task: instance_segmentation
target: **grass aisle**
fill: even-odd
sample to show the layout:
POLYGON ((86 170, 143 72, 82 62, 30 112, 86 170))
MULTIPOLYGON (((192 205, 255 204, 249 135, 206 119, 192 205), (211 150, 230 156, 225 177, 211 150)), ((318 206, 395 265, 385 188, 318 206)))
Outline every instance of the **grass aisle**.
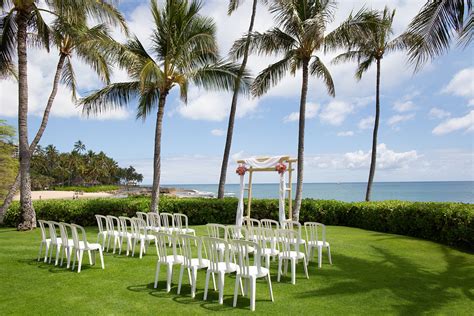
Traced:
MULTIPOLYGON (((281 283, 276 282, 277 263, 273 261, 271 271, 275 302, 271 303, 265 280, 259 280, 257 284, 256 314, 330 315, 377 314, 435 314, 470 315, 474 304, 474 255, 456 250, 439 244, 407 237, 380 233, 353 228, 330 226, 327 233, 331 246, 334 265, 329 266, 325 251, 322 270, 312 261, 309 267, 310 280, 305 279, 302 263, 297 266, 297 284, 292 285, 289 277, 283 278, 281 283)), ((196 300, 190 297, 190 287, 185 273, 181 295, 176 294, 179 268, 174 268, 172 292, 168 294, 165 290, 166 269, 162 268, 158 290, 152 289, 156 260, 155 248, 150 246, 150 252, 142 260, 111 253, 105 255, 106 270, 101 270, 99 265, 90 267, 86 256, 81 274, 52 265, 36 261, 40 237, 39 230, 21 233, 11 229, 2 228, 0 232, 0 309, 2 315, 19 314, 70 315, 83 314, 149 314, 164 313, 174 315, 203 314, 216 311, 236 314, 249 313, 249 300, 240 296, 237 309, 232 307, 234 283, 235 278, 227 275, 225 282, 224 305, 217 304, 217 293, 211 290, 207 301, 202 301, 205 277, 204 271, 199 271, 196 300)), ((96 230, 92 228, 88 230, 89 242, 96 242, 96 230)), ((205 227, 197 226, 198 235, 205 234, 205 227)))

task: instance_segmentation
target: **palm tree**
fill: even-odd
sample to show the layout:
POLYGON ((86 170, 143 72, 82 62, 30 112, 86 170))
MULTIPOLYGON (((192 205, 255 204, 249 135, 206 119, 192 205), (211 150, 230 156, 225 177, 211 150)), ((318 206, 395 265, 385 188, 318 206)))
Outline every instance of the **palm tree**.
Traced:
POLYGON ((2 63, 11 63, 16 50, 18 69, 18 120, 20 175, 20 206, 23 222, 18 225, 18 230, 28 230, 36 227, 36 217, 31 198, 30 162, 32 153, 28 140, 28 123, 27 119, 28 111, 27 45, 28 40, 49 50, 50 32, 49 28, 42 16, 43 11, 58 16, 65 17, 80 16, 80 21, 85 21, 84 17, 91 17, 111 23, 124 25, 124 20, 117 20, 117 10, 106 1, 84 0, 52 0, 46 2, 47 9, 38 7, 39 0, 18 0, 12 1, 0 0, 0 10, 8 12, 2 19, 2 40, 0 48, 0 56, 2 63))
POLYGON ((474 35, 474 14, 472 10, 473 6, 472 0, 428 0, 410 24, 407 31, 414 39, 411 41, 409 49, 409 60, 414 63, 418 70, 427 60, 432 59, 446 52, 449 48, 453 40, 457 37, 458 43, 465 47, 472 42, 474 35))
POLYGON ((74 152, 78 153, 80 154, 86 151, 86 147, 84 143, 80 140, 79 140, 74 143, 73 153, 74 152))
POLYGON ((369 69, 371 65, 376 64, 376 103, 375 101, 376 110, 372 142, 372 147, 370 168, 365 199, 366 201, 370 200, 372 185, 375 173, 377 152, 377 142, 380 114, 380 87, 381 61, 386 54, 407 48, 408 39, 405 34, 395 38, 391 39, 393 32, 392 25, 395 14, 395 10, 391 11, 386 7, 382 13, 378 18, 379 22, 368 26, 366 29, 367 34, 357 37, 353 37, 351 41, 347 46, 348 51, 337 56, 332 63, 338 63, 350 61, 357 61, 358 65, 355 75, 356 79, 360 80, 365 72, 369 69))
MULTIPOLYGON (((247 37, 246 47, 243 53, 243 57, 237 78, 236 79, 235 86, 232 98, 228 124, 226 140, 220 174, 218 190, 218 198, 220 199, 224 198, 226 177, 232 141, 235 118, 239 93, 240 81, 247 64, 249 50, 248 48, 250 44, 250 35, 253 30, 257 9, 257 3, 260 1, 265 4, 268 2, 265 0, 253 0, 251 17, 247 37)), ((240 0, 230 0, 229 4, 228 13, 230 15, 240 6, 241 2, 240 0)))
MULTIPOLYGON (((154 53, 153 58, 136 37, 128 42, 121 50, 116 50, 119 65, 127 70, 132 80, 128 82, 122 82, 110 84, 81 100, 85 114, 94 114, 110 108, 126 106, 132 98, 138 98, 137 113, 137 118, 145 119, 157 108, 155 132, 153 184, 151 202, 151 211, 158 211, 160 174, 161 170, 161 143, 163 118, 167 96, 175 86, 179 87, 181 99, 186 103, 188 88, 190 83, 207 88, 230 90, 234 88, 239 68, 236 64, 219 61, 218 56, 218 50, 215 35, 215 25, 212 19, 199 15, 202 3, 196 0, 167 0, 164 8, 159 8, 157 2, 153 0, 150 5, 154 21, 154 30, 152 36, 152 46, 149 51, 154 53)), ((249 78, 245 73, 239 90, 244 91, 249 83, 249 78)))
MULTIPOLYGON (((345 42, 357 33, 362 33, 365 25, 371 16, 368 12, 361 10, 355 16, 351 16, 337 28, 329 34, 325 34, 327 26, 333 19, 336 2, 332 0, 275 0, 269 10, 274 14, 277 26, 263 33, 252 32, 249 51, 267 55, 276 54, 284 54, 283 59, 271 64, 258 75, 252 86, 253 95, 260 96, 267 92, 271 87, 275 85, 289 72, 294 76, 298 69, 302 69, 302 81, 299 116, 298 153, 296 201, 292 216, 298 220, 301 205, 303 181, 305 117, 309 75, 315 76, 323 80, 329 94, 335 97, 335 90, 333 81, 329 71, 319 57, 314 54, 326 45, 339 45, 345 42)), ((242 38, 235 43, 232 49, 232 54, 236 57, 242 56, 245 49, 246 38, 242 38)))

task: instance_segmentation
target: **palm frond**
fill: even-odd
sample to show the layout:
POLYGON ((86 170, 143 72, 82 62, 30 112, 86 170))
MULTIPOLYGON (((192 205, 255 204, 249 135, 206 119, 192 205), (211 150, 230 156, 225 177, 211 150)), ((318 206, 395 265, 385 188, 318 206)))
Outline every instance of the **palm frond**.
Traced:
POLYGON ((372 57, 368 57, 363 61, 359 63, 355 74, 355 78, 358 80, 360 80, 361 79, 363 74, 367 71, 375 60, 376 59, 372 57))
POLYGON ((268 66, 268 67, 261 71, 259 75, 255 79, 251 87, 252 95, 257 97, 261 96, 267 92, 270 88, 278 84, 281 80, 286 74, 290 68, 292 60, 294 56, 293 52, 287 54, 284 58, 279 61, 268 66))
POLYGON ((459 45, 464 48, 465 48, 473 41, 474 37, 474 13, 471 11, 468 19, 463 27, 463 28, 460 34, 459 45))
POLYGON ((310 74, 319 78, 322 79, 326 86, 326 88, 328 92, 328 94, 334 97, 335 95, 335 88, 333 80, 331 75, 329 71, 320 58, 317 57, 316 56, 310 65, 310 74))
POLYGON ((72 99, 75 101, 77 97, 77 85, 75 73, 72 64, 71 59, 68 55, 65 59, 65 60, 61 75, 61 82, 67 86, 71 91, 72 99))
POLYGON ((139 97, 137 111, 136 115, 136 119, 140 119, 145 120, 149 116, 153 109, 157 107, 159 98, 159 90, 153 86, 149 86, 151 87, 146 87, 141 90, 139 97))
POLYGON ((229 0, 228 11, 228 15, 231 15, 241 4, 242 0, 229 0))
POLYGON ((2 25, 0 36, 0 73, 4 75, 10 74, 13 69, 13 56, 15 56, 16 50, 16 33, 17 27, 14 16, 14 11, 10 11, 7 15, 3 16, 0 21, 2 25))
POLYGON ((364 53, 363 51, 355 50, 351 50, 353 51, 348 51, 340 54, 335 57, 331 62, 333 64, 339 64, 347 62, 359 62, 362 57, 363 55, 364 57, 364 53))

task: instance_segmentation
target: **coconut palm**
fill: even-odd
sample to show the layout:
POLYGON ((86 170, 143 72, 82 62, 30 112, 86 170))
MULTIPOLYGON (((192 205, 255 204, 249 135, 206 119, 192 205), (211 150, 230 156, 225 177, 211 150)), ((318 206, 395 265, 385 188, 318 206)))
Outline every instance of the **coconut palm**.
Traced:
POLYGON ((366 193, 365 200, 370 201, 372 185, 375 173, 377 153, 377 142, 380 114, 380 89, 381 61, 386 54, 399 50, 406 49, 410 40, 404 35, 391 39, 393 32, 392 25, 395 14, 395 10, 391 11, 386 6, 384 10, 378 17, 379 22, 369 25, 366 29, 367 34, 357 37, 353 37, 350 44, 347 45, 348 51, 337 56, 332 63, 338 63, 350 61, 357 61, 358 65, 355 75, 356 79, 360 80, 365 72, 375 63, 376 67, 376 100, 375 105, 376 109, 372 143, 371 161, 366 193))
POLYGON ((467 46, 472 42, 474 34, 474 21, 473 4, 472 0, 428 0, 409 25, 407 33, 414 37, 415 40, 411 41, 409 49, 409 60, 414 63, 418 70, 427 60, 432 59, 446 52, 455 38, 460 45, 467 46))
MULTIPOLYGON (((138 98, 137 109, 137 118, 145 119, 157 108, 155 132, 153 183, 151 201, 151 211, 158 211, 161 166, 161 142, 163 118, 167 97, 172 89, 177 86, 180 91, 180 96, 183 102, 187 102, 187 94, 190 83, 206 88, 213 88, 230 90, 234 88, 239 68, 236 64, 219 61, 215 32, 215 25, 212 19, 198 14, 202 6, 201 1, 173 0, 166 1, 164 8, 160 8, 155 0, 150 2, 154 23, 154 29, 151 37, 152 45, 149 50, 153 55, 149 54, 137 37, 132 39, 120 50, 116 50, 119 65, 128 71, 131 81, 125 82, 112 83, 82 99, 81 103, 86 114, 97 114, 107 109, 125 106, 134 98, 138 98)), ((244 91, 249 83, 249 77, 244 73, 239 90, 244 91)))
MULTIPOLYGON (((351 16, 332 32, 326 34, 326 28, 333 19, 333 15, 336 8, 336 2, 332 0, 277 0, 270 6, 270 11, 274 14, 277 26, 263 33, 253 32, 250 41, 250 51, 260 54, 272 55, 277 54, 283 55, 282 59, 270 65, 259 74, 252 85, 252 93, 256 96, 261 96, 278 83, 288 72, 294 76, 298 69, 302 69, 302 82, 299 113, 299 123, 297 169, 297 183, 295 209, 293 211, 293 217, 298 219, 301 205, 303 181, 305 117, 309 75, 315 76, 323 80, 329 95, 335 96, 335 88, 330 72, 319 57, 315 55, 317 51, 324 49, 324 45, 340 45, 356 34, 362 33, 365 26, 372 16, 369 11, 361 10, 355 15, 351 16)), ((236 57, 242 56, 245 49, 246 38, 242 38, 235 43, 232 49, 232 54, 236 57)))
MULTIPOLYGON (((232 141, 235 118, 239 93, 240 80, 245 70, 247 63, 249 50, 248 47, 250 43, 250 35, 253 30, 257 9, 257 4, 259 1, 265 5, 268 1, 264 0, 253 0, 252 5, 252 10, 248 32, 246 46, 244 50, 241 64, 235 86, 232 98, 228 124, 226 140, 223 157, 218 189, 218 198, 223 198, 224 196, 227 171, 232 141)), ((228 15, 233 13, 241 5, 241 0, 229 0, 228 15)))
MULTIPOLYGON (((19 33, 14 30, 19 30, 17 20, 21 16, 33 15, 29 22, 28 28, 36 28, 41 36, 34 36, 30 41, 43 44, 49 50, 50 41, 59 49, 59 57, 53 82, 52 89, 45 108, 41 124, 32 142, 29 146, 29 156, 22 152, 22 145, 28 138, 26 129, 21 129, 20 146, 20 160, 24 162, 23 167, 23 174, 27 173, 30 158, 42 136, 46 127, 60 80, 70 86, 74 99, 76 94, 76 88, 74 72, 72 64, 73 52, 83 61, 91 66, 103 80, 109 81, 109 74, 107 58, 100 52, 100 48, 112 40, 108 34, 108 28, 103 24, 88 28, 86 23, 88 16, 116 25, 120 25, 125 32, 127 31, 123 16, 111 5, 106 1, 99 2, 91 0, 83 0, 71 2, 67 1, 50 1, 48 10, 38 8, 36 1, 17 1, 6 16, 2 17, 2 39, 0 49, 0 74, 12 73, 11 67, 15 42, 19 33), (44 11, 56 17, 51 27, 45 24, 41 15, 44 11)), ((22 225, 26 229, 35 226, 34 212, 28 192, 20 195, 25 197, 22 206, 27 205, 24 213, 27 217, 22 225)), ((20 171, 0 209, 0 215, 4 213, 9 206, 22 180, 27 181, 20 171)), ((27 123, 24 112, 20 116, 23 126, 27 123)), ((20 108, 24 111, 28 107, 23 104, 20 108)), ((23 79, 22 84, 26 84, 26 72, 23 79)), ((0 7, 4 8, 6 2, 0 3, 0 7)), ((25 185, 23 191, 31 186, 25 185)))

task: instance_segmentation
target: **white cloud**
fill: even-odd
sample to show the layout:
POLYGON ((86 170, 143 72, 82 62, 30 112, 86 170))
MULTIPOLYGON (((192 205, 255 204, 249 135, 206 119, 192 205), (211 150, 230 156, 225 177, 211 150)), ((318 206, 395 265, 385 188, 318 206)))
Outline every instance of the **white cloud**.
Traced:
POLYGON ((468 106, 474 106, 474 99, 470 99, 468 103, 468 106))
POLYGON ((436 135, 442 135, 450 133, 455 131, 462 130, 469 132, 474 130, 474 110, 471 110, 469 113, 462 117, 458 117, 449 119, 443 122, 438 125, 433 129, 432 133, 436 135))
POLYGON ((442 91, 443 92, 452 94, 458 96, 469 98, 474 98, 474 67, 470 67, 472 68, 467 68, 459 71, 442 91))
POLYGON ((374 116, 368 116, 368 117, 361 119, 358 124, 358 128, 361 129, 368 129, 372 127, 373 127, 375 118, 374 116))
POLYGON ((432 119, 440 119, 448 117, 452 114, 451 113, 446 111, 445 110, 434 107, 435 108, 431 108, 428 114, 428 116, 432 119))
POLYGON ((349 137, 354 135, 354 132, 352 131, 344 131, 337 133, 337 136, 344 137, 349 137))
POLYGON ((341 101, 332 101, 321 111, 320 116, 321 121, 333 125, 341 125, 345 120, 348 115, 352 113, 354 109, 354 105, 341 101))
POLYGON ((225 135, 225 131, 222 129, 212 129, 211 132, 212 135, 217 136, 223 136, 225 135))
POLYGON ((397 125, 397 124, 411 120, 415 117, 415 114, 411 113, 413 114, 401 115, 395 115, 391 116, 387 122, 388 125, 393 126, 397 125))
MULTIPOLYGON (((319 104, 311 103, 307 103, 306 108, 306 119, 311 119, 316 117, 318 112, 320 108, 319 104)), ((286 116, 285 116, 283 120, 285 123, 297 121, 299 120, 299 112, 293 112, 286 116)))
POLYGON ((415 106, 413 102, 412 101, 408 101, 402 102, 398 101, 394 103, 393 108, 395 111, 400 112, 406 112, 411 111, 415 109, 415 106))

